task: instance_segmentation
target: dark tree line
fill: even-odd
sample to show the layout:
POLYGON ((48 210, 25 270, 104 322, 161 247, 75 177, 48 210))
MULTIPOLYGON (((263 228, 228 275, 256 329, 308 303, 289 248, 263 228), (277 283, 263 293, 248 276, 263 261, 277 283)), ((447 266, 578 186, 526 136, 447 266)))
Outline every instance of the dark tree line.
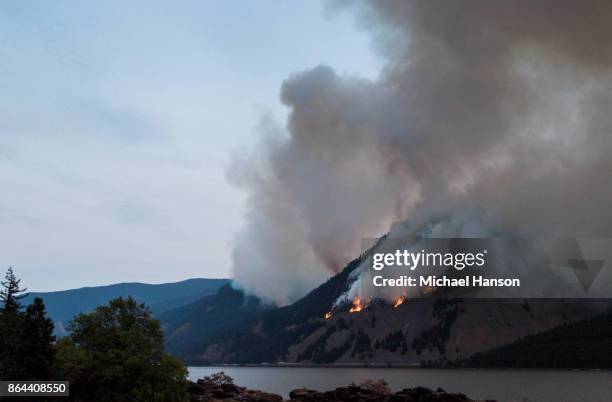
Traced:
POLYGON ((69 380, 71 401, 187 401, 187 371, 180 361, 166 353, 163 346, 163 334, 158 320, 154 319, 146 305, 137 303, 132 297, 112 299, 107 305, 97 307, 93 312, 76 316, 69 325, 70 335, 57 341, 53 335, 53 323, 46 315, 45 307, 41 298, 35 298, 31 304, 24 308, 19 301, 27 295, 10 267, 0 289, 0 380, 69 380))
POLYGON ((13 271, 10 267, 5 276, 5 280, 1 282, 2 288, 0 292, 0 377, 4 380, 42 380, 49 379, 51 375, 51 369, 55 353, 53 346, 54 339, 53 332, 53 324, 46 316, 45 307, 41 298, 35 298, 33 302, 25 308, 21 305, 20 300, 27 295, 20 285, 20 281, 15 276, 13 271))

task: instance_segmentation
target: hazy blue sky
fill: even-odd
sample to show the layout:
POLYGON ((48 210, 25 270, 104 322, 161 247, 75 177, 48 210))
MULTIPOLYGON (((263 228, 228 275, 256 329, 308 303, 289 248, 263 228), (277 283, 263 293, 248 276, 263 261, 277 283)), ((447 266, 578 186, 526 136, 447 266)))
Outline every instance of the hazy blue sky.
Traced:
POLYGON ((223 277, 229 275, 231 242, 242 222, 244 196, 227 182, 225 173, 232 154, 250 149, 259 139, 258 128, 265 117, 284 123, 287 112, 278 99, 280 83, 292 73, 326 63, 340 72, 375 78, 381 65, 371 50, 368 35, 357 28, 351 15, 329 13, 328 7, 318 1, 196 1, 192 2, 112 1, 91 2, 3 0, 0 6, 0 263, 3 270, 10 264, 31 290, 51 290, 124 281, 164 282, 193 277, 223 277))

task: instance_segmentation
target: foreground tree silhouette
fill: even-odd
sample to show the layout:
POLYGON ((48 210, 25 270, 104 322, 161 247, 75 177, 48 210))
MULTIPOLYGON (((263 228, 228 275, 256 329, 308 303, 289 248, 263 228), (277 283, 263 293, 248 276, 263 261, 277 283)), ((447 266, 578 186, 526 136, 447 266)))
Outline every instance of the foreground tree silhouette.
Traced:
POLYGON ((117 401, 180 401, 187 400, 187 371, 178 360, 165 353, 163 345, 163 335, 158 321, 152 318, 149 311, 145 306, 128 297, 111 300, 108 305, 98 307, 93 312, 76 316, 69 326, 71 335, 58 342, 56 361, 58 375, 71 381, 71 394, 74 400, 117 401))
POLYGON ((51 370, 53 364, 55 352, 53 331, 54 327, 51 319, 46 317, 46 313, 45 306, 42 299, 37 297, 33 301, 26 309, 22 327, 22 333, 21 340, 24 350, 21 356, 21 364, 28 379, 47 379, 52 375, 51 370))
POLYGON ((5 275, 5 281, 0 282, 2 286, 2 290, 0 290, 0 303, 4 312, 18 312, 21 308, 19 300, 27 296, 26 292, 27 288, 21 289, 19 286, 20 280, 15 277, 12 267, 9 267, 5 275))
POLYGON ((54 357, 54 349, 53 324, 46 316, 45 307, 41 298, 35 298, 32 304, 23 312, 19 300, 26 296, 25 290, 19 287, 20 280, 15 277, 13 270, 9 268, 7 272, 0 291, 0 379, 7 380, 43 380, 51 378, 51 369, 54 357))

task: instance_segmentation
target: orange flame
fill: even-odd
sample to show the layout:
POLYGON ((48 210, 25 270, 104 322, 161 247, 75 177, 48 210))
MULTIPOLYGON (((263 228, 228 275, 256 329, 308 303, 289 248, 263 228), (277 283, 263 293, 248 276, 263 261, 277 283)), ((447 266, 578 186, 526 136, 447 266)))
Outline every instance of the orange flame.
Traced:
POLYGON ((331 312, 327 312, 324 317, 327 320, 331 318, 332 316, 332 312, 330 311, 331 312))
POLYGON ((398 308, 400 305, 404 303, 405 299, 404 295, 395 300, 393 307, 396 308, 398 308))
POLYGON ((362 311, 364 309, 365 305, 364 305, 359 297, 356 297, 353 303, 353 305, 349 310, 350 313, 353 313, 362 311))

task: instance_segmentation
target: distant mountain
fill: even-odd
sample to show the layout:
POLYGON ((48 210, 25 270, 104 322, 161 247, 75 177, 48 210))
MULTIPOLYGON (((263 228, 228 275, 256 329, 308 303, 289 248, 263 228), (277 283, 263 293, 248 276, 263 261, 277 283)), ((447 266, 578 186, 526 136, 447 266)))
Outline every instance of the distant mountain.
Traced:
POLYGON ((203 297, 196 301, 163 313, 158 316, 165 334, 166 347, 169 352, 182 357, 188 357, 198 353, 201 349, 202 339, 219 336, 226 336, 228 332, 241 325, 247 325, 261 313, 273 308, 262 303, 257 297, 247 296, 241 291, 237 290, 226 284, 218 289, 217 293, 203 297))
POLYGON ((173 283, 156 284, 134 283, 122 283, 104 286, 91 287, 51 292, 33 292, 27 297, 22 300, 22 304, 28 304, 36 297, 43 298, 49 317, 54 321, 56 334, 63 335, 67 333, 66 328, 67 324, 76 314, 91 311, 96 307, 107 303, 111 298, 132 296, 139 302, 147 304, 154 314, 158 315, 165 311, 185 305, 217 291, 221 287, 229 283, 229 279, 213 279, 195 278, 173 283))
POLYGON ((320 319, 338 296, 345 291, 348 275, 360 264, 358 259, 348 265, 343 272, 333 277, 303 298, 291 305, 279 309, 264 305, 257 298, 245 296, 241 291, 233 289, 229 286, 222 287, 216 295, 209 296, 189 305, 165 313, 159 316, 166 335, 166 348, 190 364, 271 362, 277 361, 289 346, 321 326, 320 319))
POLYGON ((323 325, 321 318, 340 294, 346 290, 348 276, 359 265, 360 259, 355 259, 341 272, 295 303, 281 308, 260 305, 255 309, 253 302, 244 302, 253 298, 246 299, 242 292, 225 287, 220 289, 217 295, 211 295, 195 303, 166 313, 160 316, 166 335, 167 349, 181 357, 189 364, 230 363, 253 363, 278 361, 291 345, 323 325), (231 299, 232 314, 222 315, 226 310, 220 310, 221 324, 213 317, 201 313, 216 311, 210 306, 225 305, 231 299), (185 346, 185 336, 189 339, 189 347, 185 346))

